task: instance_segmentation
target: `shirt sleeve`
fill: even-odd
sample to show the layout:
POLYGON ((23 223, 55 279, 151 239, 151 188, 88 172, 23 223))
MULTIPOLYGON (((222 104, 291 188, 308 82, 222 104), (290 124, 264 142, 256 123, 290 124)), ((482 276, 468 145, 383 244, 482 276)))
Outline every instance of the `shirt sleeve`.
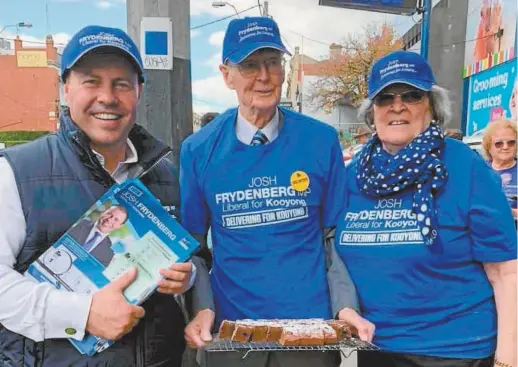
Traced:
POLYGON ((200 186, 196 168, 194 162, 194 156, 187 141, 182 146, 180 154, 180 194, 181 204, 180 208, 181 216, 181 221, 184 228, 193 234, 205 235, 209 227, 209 211, 202 188, 200 186))
POLYGON ((13 267, 25 241, 26 224, 13 171, 10 166, 4 158, 0 158, 0 196, 2 202, 0 209, 0 323, 7 329, 36 341, 40 341, 50 338, 73 338, 81 340, 84 336, 91 300, 90 295, 58 291, 48 284, 42 283, 37 283, 14 270, 13 267), (73 335, 68 334, 72 331, 76 331, 73 335))
POLYGON ((339 216, 342 210, 345 198, 345 188, 346 184, 345 171, 345 166, 343 161, 343 157, 338 138, 338 136, 336 136, 332 144, 330 162, 330 166, 327 179, 327 186, 324 192, 323 219, 323 227, 327 228, 336 226, 338 221, 339 216))
POLYGON ((469 214, 469 226, 473 243, 472 253, 475 260, 482 262, 498 262, 516 259, 517 255, 517 243, 516 230, 510 208, 502 188, 501 180, 498 176, 480 157, 476 156, 473 167, 471 177, 471 192, 469 214))

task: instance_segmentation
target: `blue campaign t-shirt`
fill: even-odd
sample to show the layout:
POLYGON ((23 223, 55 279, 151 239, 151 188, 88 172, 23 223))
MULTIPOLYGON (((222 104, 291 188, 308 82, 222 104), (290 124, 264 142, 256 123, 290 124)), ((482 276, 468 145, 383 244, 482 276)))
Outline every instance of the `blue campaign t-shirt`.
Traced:
POLYGON ((495 170, 499 175, 501 179, 502 185, 508 201, 512 208, 517 209, 518 183, 518 173, 516 164, 512 167, 507 169, 499 170, 495 170))
POLYGON ((250 318, 288 318, 331 317, 331 312, 325 266, 325 254, 322 237, 324 228, 336 225, 343 203, 345 170, 336 131, 332 127, 292 111, 281 109, 281 124, 278 138, 265 146, 251 146, 238 141, 235 131, 237 110, 232 108, 185 141, 181 148, 180 167, 182 225, 193 234, 205 234, 210 226, 212 231, 213 263, 211 280, 216 306, 217 321, 250 318), (309 187, 305 188, 305 178, 309 178, 309 187))
POLYGON ((345 263, 356 286, 364 317, 376 325, 374 343, 387 351, 452 358, 482 358, 494 353, 496 342, 496 314, 493 291, 483 268, 483 262, 497 262, 515 259, 517 255, 516 233, 509 206, 500 186, 499 178, 485 162, 461 142, 446 138, 443 160, 449 175, 448 181, 436 198, 439 237, 445 252, 437 254, 424 244, 412 206, 412 190, 407 190, 392 196, 381 199, 366 196, 359 191, 355 179, 358 162, 353 162, 347 169, 347 187, 346 204, 336 232, 336 249, 345 263))

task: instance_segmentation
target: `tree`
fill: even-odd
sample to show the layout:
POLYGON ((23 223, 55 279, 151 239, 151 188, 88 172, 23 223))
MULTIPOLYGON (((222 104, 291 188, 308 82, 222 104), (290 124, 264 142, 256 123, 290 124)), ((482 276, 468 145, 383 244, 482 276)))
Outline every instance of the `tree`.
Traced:
POLYGON ((382 56, 393 51, 402 49, 403 43, 396 37, 394 29, 385 24, 381 26, 370 24, 364 28, 362 34, 348 37, 342 44, 342 52, 338 55, 327 60, 319 62, 317 72, 320 77, 317 81, 311 84, 309 98, 316 109, 323 109, 328 113, 336 106, 347 102, 357 107, 367 94, 367 84, 369 71, 373 63, 382 56))

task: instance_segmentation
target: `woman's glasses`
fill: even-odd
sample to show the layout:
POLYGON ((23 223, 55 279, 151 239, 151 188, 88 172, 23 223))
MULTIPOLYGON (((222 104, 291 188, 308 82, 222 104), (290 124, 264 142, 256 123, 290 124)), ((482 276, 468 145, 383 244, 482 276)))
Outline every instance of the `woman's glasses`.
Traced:
POLYGON ((516 140, 509 140, 507 141, 496 141, 493 143, 495 148, 500 149, 502 149, 504 146, 504 144, 508 146, 506 147, 512 148, 516 146, 516 140))
POLYGON ((416 90, 407 91, 400 93, 396 93, 382 92, 375 96, 373 100, 374 104, 378 106, 388 106, 394 103, 396 96, 400 97, 402 102, 408 104, 415 104, 419 103, 423 101, 426 94, 426 91, 416 90))

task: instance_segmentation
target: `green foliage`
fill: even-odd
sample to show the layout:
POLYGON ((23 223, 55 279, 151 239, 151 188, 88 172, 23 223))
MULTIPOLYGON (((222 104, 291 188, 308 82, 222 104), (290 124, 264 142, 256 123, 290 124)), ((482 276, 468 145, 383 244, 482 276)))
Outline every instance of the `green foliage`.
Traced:
POLYGON ((47 134, 51 132, 45 131, 8 131, 4 132, 0 132, 0 142, 4 143, 6 147, 12 146, 29 142, 47 134))

